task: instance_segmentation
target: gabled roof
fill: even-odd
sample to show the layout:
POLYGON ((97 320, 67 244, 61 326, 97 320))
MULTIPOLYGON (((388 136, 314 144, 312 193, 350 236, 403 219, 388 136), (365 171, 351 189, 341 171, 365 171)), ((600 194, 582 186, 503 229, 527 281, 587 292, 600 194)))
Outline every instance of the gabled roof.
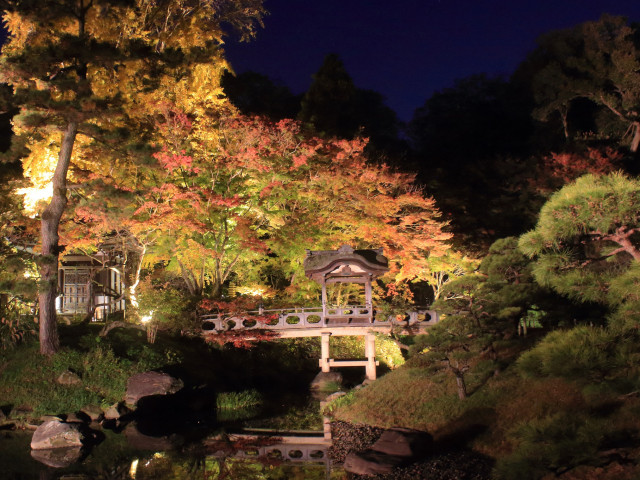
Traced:
POLYGON ((316 282, 321 283, 330 278, 356 278, 368 277, 375 278, 384 274, 389 270, 387 258, 382 253, 382 249, 371 249, 355 250, 348 245, 344 245, 336 250, 313 251, 307 250, 307 255, 304 261, 305 274, 316 282))

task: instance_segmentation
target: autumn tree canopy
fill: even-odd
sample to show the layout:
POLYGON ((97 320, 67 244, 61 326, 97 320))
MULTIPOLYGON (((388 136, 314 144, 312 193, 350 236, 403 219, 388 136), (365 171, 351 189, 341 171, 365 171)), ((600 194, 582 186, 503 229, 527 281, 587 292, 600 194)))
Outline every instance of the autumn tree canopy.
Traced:
MULTIPOLYGON (((173 0, 164 2, 107 0, 64 0, 53 2, 22 0, 0 2, 10 36, 2 51, 2 80, 14 88, 13 103, 21 109, 15 120, 15 133, 22 137, 30 153, 25 159, 25 170, 32 178, 44 170, 53 173, 51 201, 41 214, 40 304, 40 336, 42 353, 51 354, 58 349, 55 315, 57 265, 60 248, 58 241, 58 226, 67 202, 67 177, 71 162, 82 169, 101 169, 94 163, 106 160, 105 156, 84 155, 83 150, 120 146, 148 113, 145 109, 160 88, 175 88, 181 97, 202 93, 204 83, 219 78, 222 60, 220 48, 226 22, 245 35, 251 35, 263 12, 260 0, 227 0, 223 1, 173 0)), ((218 94, 214 90, 202 99, 202 108, 207 108, 207 98, 213 99, 218 94)), ((139 129, 134 136, 138 140, 145 137, 139 129)))

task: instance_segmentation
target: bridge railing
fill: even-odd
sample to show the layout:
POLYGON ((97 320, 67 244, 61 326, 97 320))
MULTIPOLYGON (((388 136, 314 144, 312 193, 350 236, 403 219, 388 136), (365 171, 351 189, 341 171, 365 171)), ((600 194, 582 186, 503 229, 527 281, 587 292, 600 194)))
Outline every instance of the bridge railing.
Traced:
POLYGON ((400 315, 385 315, 374 310, 370 315, 370 309, 365 306, 344 306, 327 308, 326 315, 321 307, 304 307, 285 309, 264 309, 228 314, 212 314, 201 316, 203 333, 214 333, 227 331, 255 329, 281 330, 326 328, 335 326, 346 327, 352 326, 361 328, 369 325, 373 327, 392 326, 430 326, 438 322, 439 318, 437 311, 421 308, 417 308, 400 315))

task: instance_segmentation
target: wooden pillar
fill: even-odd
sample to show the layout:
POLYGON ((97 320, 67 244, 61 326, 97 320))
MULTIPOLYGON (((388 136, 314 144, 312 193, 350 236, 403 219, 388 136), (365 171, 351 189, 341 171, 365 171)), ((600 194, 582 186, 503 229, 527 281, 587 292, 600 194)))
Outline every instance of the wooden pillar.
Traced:
POLYGON ((329 361, 330 355, 330 339, 331 333, 327 332, 323 332, 321 335, 321 357, 320 361, 321 371, 326 373, 330 371, 329 361))
POLYGON ((323 317, 322 321, 326 323, 327 308, 327 288, 325 282, 323 278, 322 287, 322 309, 323 317))
POLYGON ((365 354, 367 358, 366 373, 366 378, 369 380, 376 380, 376 372, 375 349, 375 334, 370 333, 365 336, 365 354))
POLYGON ((368 310, 369 322, 373 322, 373 316, 372 297, 372 293, 371 276, 369 275, 365 283, 365 305, 368 310))

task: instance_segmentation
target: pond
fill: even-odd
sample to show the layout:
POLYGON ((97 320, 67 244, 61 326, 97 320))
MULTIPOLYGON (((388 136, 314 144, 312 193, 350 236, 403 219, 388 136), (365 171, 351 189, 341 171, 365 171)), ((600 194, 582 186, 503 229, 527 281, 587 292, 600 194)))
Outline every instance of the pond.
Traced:
POLYGON ((97 430, 97 440, 94 446, 85 450, 70 450, 60 457, 51 457, 30 450, 32 432, 0 430, 0 477, 7 480, 73 480, 94 479, 99 480, 250 479, 345 479, 347 474, 338 466, 333 465, 328 455, 329 440, 324 438, 318 397, 290 392, 277 398, 268 398, 263 407, 238 416, 243 418, 222 418, 213 420, 188 412, 157 410, 154 415, 143 412, 128 424, 97 430), (173 421, 166 421, 173 415, 173 421))

